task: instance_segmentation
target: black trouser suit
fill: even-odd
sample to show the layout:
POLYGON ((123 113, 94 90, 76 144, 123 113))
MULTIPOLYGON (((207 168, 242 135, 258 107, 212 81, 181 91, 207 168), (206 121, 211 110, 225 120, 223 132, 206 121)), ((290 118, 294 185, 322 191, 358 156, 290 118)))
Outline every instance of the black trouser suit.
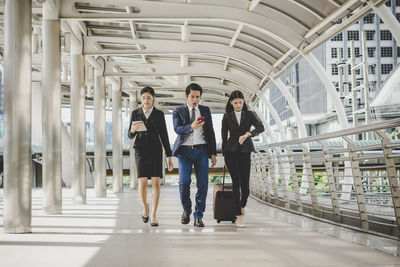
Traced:
POLYGON ((251 138, 264 131, 264 128, 262 123, 255 113, 247 110, 242 110, 239 123, 235 115, 233 110, 225 113, 222 122, 221 137, 222 135, 222 147, 226 165, 231 176, 233 185, 234 208, 236 215, 242 215, 241 209, 246 206, 249 193, 250 165, 251 167, 250 156, 251 152, 254 151, 254 146, 251 138), (239 144, 239 137, 247 133, 248 131, 251 135, 251 137, 246 138, 243 144, 239 144), (254 129, 250 131, 251 126, 254 126, 254 129))
POLYGON ((250 192, 249 188, 250 166, 251 165, 250 158, 250 153, 242 152, 238 150, 234 152, 225 152, 225 163, 227 167, 231 177, 232 181, 234 202, 235 215, 242 215, 241 208, 244 208, 246 206, 248 198, 250 192))

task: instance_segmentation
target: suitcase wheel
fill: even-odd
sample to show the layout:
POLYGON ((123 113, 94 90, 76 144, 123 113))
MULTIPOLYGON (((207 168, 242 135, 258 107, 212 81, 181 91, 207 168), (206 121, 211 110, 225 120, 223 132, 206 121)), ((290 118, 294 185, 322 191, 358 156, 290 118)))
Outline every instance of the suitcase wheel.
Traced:
POLYGON ((232 223, 235 223, 236 219, 232 219, 232 223))
POLYGON ((217 223, 220 223, 222 221, 219 219, 217 219, 217 223))

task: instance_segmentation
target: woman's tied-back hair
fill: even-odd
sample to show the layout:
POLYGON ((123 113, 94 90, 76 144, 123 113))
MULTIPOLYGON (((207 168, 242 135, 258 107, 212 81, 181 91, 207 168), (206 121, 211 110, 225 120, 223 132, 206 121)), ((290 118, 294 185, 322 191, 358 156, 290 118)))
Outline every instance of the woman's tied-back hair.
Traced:
POLYGON ((244 100, 242 101, 244 101, 242 110, 247 111, 248 109, 248 108, 245 102, 244 96, 242 92, 238 90, 236 90, 232 92, 229 98, 225 109, 227 111, 225 112, 230 112, 234 110, 233 106, 230 102, 233 100, 239 98, 244 100))
POLYGON ((155 92, 153 88, 149 86, 145 86, 147 87, 142 88, 140 92, 140 95, 143 95, 144 93, 148 93, 152 95, 154 98, 155 96, 155 92))

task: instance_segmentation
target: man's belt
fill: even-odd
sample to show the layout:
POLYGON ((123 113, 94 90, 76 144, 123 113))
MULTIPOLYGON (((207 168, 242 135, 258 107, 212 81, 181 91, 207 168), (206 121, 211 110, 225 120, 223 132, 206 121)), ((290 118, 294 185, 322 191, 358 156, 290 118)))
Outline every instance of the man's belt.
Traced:
POLYGON ((207 144, 198 144, 196 145, 182 145, 181 147, 192 149, 198 149, 203 147, 207 144))

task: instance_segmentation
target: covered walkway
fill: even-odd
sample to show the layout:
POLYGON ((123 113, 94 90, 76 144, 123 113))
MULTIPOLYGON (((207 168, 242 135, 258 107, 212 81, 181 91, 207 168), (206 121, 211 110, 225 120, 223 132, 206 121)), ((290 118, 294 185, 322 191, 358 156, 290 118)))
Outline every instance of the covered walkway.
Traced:
MULTIPOLYGON (((63 214, 55 215, 45 215, 41 208, 42 198, 41 190, 33 190, 33 201, 32 234, 12 235, 0 233, 0 266, 27 266, 31 267, 62 266, 111 266, 115 267, 122 266, 224 266, 400 266, 400 259, 394 256, 399 250, 397 241, 366 234, 283 211, 251 199, 246 214, 246 228, 239 228, 228 222, 217 224, 212 218, 212 194, 208 194, 208 198, 204 229, 193 227, 192 223, 184 226, 180 224, 181 207, 179 202, 178 187, 162 187, 160 206, 158 215, 160 226, 156 229, 142 222, 140 207, 136 190, 125 188, 123 193, 115 194, 109 192, 108 198, 96 198, 93 190, 88 190, 87 205, 72 205, 67 199, 63 204, 63 214)), ((62 193, 68 197, 71 192, 65 188, 62 193)), ((0 215, 4 214, 2 201, 0 215)), ((0 216, 1 225, 4 216, 0 216)))
MULTIPOLYGON (((400 82, 399 78, 400 47, 400 1, 391 0, 37 0, 0 0, 0 176, 1 180, 0 197, 0 267, 19 266, 207 266, 399 266, 400 214, 400 82), (123 139, 127 136, 124 119, 141 104, 140 90, 147 85, 156 90, 155 106, 170 117, 175 108, 186 103, 184 89, 193 81, 204 88, 200 104, 210 107, 212 115, 221 118, 230 94, 236 90, 242 91, 247 104, 262 120, 266 132, 254 138, 256 150, 251 154, 252 160, 250 185, 252 197, 246 215, 246 229, 230 223, 217 224, 212 217, 212 187, 209 192, 204 228, 180 224, 181 211, 177 187, 163 186, 158 216, 160 227, 152 228, 141 221, 141 206, 138 201, 135 153, 131 141, 123 139), (112 181, 106 177, 112 172, 112 181)), ((214 120, 215 132, 221 132, 220 121, 214 120)), ((222 158, 211 172, 223 169, 222 158)), ((171 126, 169 137, 172 144, 174 132, 171 126)))

